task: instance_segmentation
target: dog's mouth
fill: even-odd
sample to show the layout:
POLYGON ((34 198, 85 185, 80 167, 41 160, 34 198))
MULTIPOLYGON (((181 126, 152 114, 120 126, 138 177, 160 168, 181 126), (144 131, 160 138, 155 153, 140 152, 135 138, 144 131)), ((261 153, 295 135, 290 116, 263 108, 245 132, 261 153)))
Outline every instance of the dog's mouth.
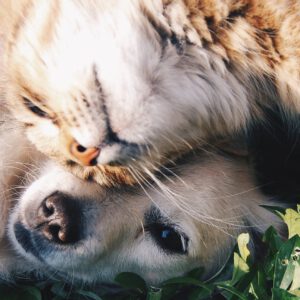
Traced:
POLYGON ((41 254, 42 250, 47 251, 47 247, 43 247, 43 243, 41 238, 40 242, 37 249, 36 241, 37 242, 33 237, 31 231, 25 228, 25 226, 20 222, 18 222, 14 224, 14 231, 15 237, 18 243, 26 253, 33 255, 36 258, 41 262, 45 262, 41 254))
MULTIPOLYGON (((33 230, 28 229, 20 222, 16 222, 13 226, 13 230, 15 238, 15 248, 20 254, 26 260, 37 270, 41 269, 42 273, 41 276, 51 276, 55 275, 54 278, 60 278, 64 280, 68 278, 69 268, 71 268, 73 277, 78 279, 76 276, 76 269, 81 265, 73 264, 69 259, 72 254, 72 247, 65 248, 51 242, 39 233, 33 230), (55 261, 59 258, 58 262, 55 261)), ((34 279, 37 274, 33 270, 33 275, 29 277, 34 279)))
MULTIPOLYGON (((29 272, 26 271, 26 278, 29 278, 31 280, 48 280, 51 278, 66 280, 68 277, 68 273, 63 270, 63 267, 59 268, 53 266, 47 257, 50 257, 51 253, 56 250, 43 237, 38 235, 25 227, 21 222, 16 222, 13 227, 15 238, 18 244, 18 248, 22 247, 22 252, 25 252, 27 254, 21 253, 21 254, 24 259, 27 259, 30 265, 29 272), (35 272, 40 269, 43 272, 35 272)), ((75 274, 72 275, 75 276, 75 274)))

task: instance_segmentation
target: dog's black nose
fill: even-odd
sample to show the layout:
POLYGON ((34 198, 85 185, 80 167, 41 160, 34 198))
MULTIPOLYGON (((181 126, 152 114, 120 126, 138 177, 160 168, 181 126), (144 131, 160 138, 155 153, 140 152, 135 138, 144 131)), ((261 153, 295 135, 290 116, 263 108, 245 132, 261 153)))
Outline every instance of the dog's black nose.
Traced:
POLYGON ((44 237, 50 241, 55 243, 64 244, 71 244, 75 243, 80 240, 80 234, 81 214, 80 207, 78 201, 67 195, 60 192, 56 192, 44 200, 38 210, 37 219, 37 228, 44 237))

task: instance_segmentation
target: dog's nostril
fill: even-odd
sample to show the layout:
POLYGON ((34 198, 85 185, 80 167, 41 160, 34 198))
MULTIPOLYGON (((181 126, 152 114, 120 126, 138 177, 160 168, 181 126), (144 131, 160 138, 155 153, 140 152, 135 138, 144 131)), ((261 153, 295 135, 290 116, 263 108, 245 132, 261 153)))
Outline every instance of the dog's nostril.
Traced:
POLYGON ((53 236, 59 236, 59 231, 60 233, 61 227, 58 225, 49 225, 48 228, 49 233, 53 236))
POLYGON ((69 244, 74 243, 78 240, 76 231, 72 230, 73 228, 65 224, 61 225, 57 224, 50 224, 52 223, 45 225, 42 231, 43 235, 50 241, 57 243, 64 244, 69 244))
POLYGON ((59 225, 51 225, 47 224, 49 225, 45 225, 42 231, 43 234, 48 240, 56 242, 59 242, 59 232, 61 228, 59 225))
POLYGON ((38 211, 37 218, 38 221, 37 228, 43 235, 47 239, 52 242, 57 243, 69 244, 77 242, 80 238, 81 220, 81 214, 79 204, 76 200, 62 193, 56 192, 50 196, 45 199, 42 203, 38 211))
POLYGON ((47 217, 51 216, 54 212, 54 207, 52 203, 48 201, 44 201, 42 204, 42 206, 41 206, 44 216, 47 217))

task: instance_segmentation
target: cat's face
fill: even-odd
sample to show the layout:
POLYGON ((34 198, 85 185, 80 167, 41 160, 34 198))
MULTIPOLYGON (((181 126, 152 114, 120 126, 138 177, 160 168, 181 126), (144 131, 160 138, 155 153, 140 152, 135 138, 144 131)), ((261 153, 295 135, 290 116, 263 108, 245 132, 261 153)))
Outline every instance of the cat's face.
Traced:
MULTIPOLYGON (((196 38, 195 32, 178 36, 172 34, 171 13, 159 0, 145 8, 144 1, 92 1, 87 4, 83 1, 23 1, 12 9, 7 8, 7 14, 11 16, 6 53, 6 69, 8 78, 6 98, 13 114, 25 125, 27 135, 38 149, 78 172, 85 178, 93 178, 100 183, 131 182, 140 179, 159 166, 198 146, 208 136, 208 132, 224 133, 243 121, 248 107, 241 107, 241 102, 246 103, 244 91, 226 69, 222 59, 208 52, 192 41, 192 37, 196 38)), ((186 16, 178 14, 175 19, 182 25, 186 16)))

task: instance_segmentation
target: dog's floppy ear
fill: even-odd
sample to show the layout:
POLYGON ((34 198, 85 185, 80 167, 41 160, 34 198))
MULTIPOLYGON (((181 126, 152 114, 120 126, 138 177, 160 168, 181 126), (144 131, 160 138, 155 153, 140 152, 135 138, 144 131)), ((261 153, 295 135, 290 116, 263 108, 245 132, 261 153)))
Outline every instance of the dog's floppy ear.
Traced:
POLYGON ((264 120, 253 125, 249 139, 249 150, 256 173, 257 183, 261 186, 261 190, 268 195, 273 196, 281 196, 281 201, 290 202, 299 202, 300 194, 300 114, 285 111, 280 107, 275 106, 270 109, 265 109, 264 120))

